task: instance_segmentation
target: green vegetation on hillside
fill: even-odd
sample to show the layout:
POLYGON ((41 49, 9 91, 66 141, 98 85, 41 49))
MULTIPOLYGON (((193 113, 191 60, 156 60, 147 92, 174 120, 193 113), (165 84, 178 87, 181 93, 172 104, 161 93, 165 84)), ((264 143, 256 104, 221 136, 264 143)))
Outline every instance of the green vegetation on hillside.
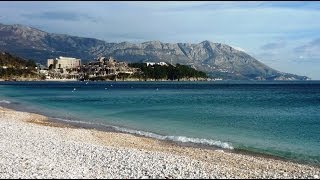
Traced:
POLYGON ((136 73, 135 75, 137 78, 150 79, 161 80, 159 79, 172 80, 178 80, 182 79, 199 78, 207 78, 207 74, 205 73, 206 72, 198 71, 186 65, 176 64, 176 66, 174 66, 170 64, 168 66, 164 66, 158 65, 149 66, 148 67, 146 63, 130 63, 132 64, 127 64, 131 67, 138 68, 142 69, 140 73, 136 73))
POLYGON ((39 76, 38 75, 35 68, 36 66, 35 62, 31 60, 25 60, 19 57, 16 57, 8 53, 6 53, 2 52, 1 54, 0 52, 0 78, 3 79, 9 79, 28 78, 36 78, 39 76))

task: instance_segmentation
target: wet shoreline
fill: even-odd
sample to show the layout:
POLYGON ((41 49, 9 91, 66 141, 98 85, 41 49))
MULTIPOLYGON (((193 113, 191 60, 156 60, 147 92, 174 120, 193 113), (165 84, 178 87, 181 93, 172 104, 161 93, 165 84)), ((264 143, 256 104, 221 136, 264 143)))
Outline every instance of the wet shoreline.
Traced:
POLYGON ((119 130, 115 129, 114 126, 110 125, 94 123, 91 123, 79 120, 69 120, 57 118, 50 117, 43 113, 41 113, 41 110, 37 111, 31 111, 25 108, 18 107, 14 104, 5 104, 3 107, 18 111, 38 114, 47 117, 47 121, 55 124, 59 124, 62 128, 63 126, 67 127, 85 129, 92 130, 96 130, 104 132, 127 134, 132 135, 138 137, 148 138, 154 140, 161 141, 164 143, 169 144, 175 146, 195 148, 199 148, 201 149, 214 151, 215 150, 221 150, 225 152, 233 153, 252 156, 266 158, 283 161, 288 162, 297 163, 316 167, 320 167, 320 164, 317 164, 290 159, 287 159, 283 157, 273 155, 260 152, 256 152, 244 149, 235 148, 233 149, 227 149, 220 147, 216 146, 197 143, 189 142, 185 142, 175 141, 167 139, 159 139, 152 137, 147 136, 134 133, 126 132, 119 130))
POLYGON ((0 164, 0 177, 5 178, 38 177, 46 178, 50 177, 61 178, 124 178, 128 177, 135 178, 319 178, 320 169, 316 167, 273 159, 249 155, 240 154, 219 149, 209 149, 193 147, 181 146, 177 144, 145 137, 139 137, 131 134, 115 132, 106 132, 90 128, 91 127, 82 128, 51 120, 44 116, 36 114, 16 111, 8 109, 0 108, 0 130, 1 141, 6 146, 0 146, 0 159, 3 163, 0 164), (21 163, 15 163, 18 161, 28 162, 21 168, 21 163))

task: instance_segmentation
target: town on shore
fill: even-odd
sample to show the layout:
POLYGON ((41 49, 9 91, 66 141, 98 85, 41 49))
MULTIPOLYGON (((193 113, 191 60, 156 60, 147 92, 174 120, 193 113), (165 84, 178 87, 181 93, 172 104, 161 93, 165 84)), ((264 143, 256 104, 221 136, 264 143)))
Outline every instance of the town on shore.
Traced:
POLYGON ((8 53, 2 53, 0 61, 0 80, 5 81, 25 81, 29 80, 62 81, 198 81, 219 80, 221 79, 210 79, 205 72, 195 70, 195 69, 189 66, 179 64, 173 65, 167 62, 149 62, 129 63, 115 60, 113 57, 99 57, 94 60, 82 64, 81 59, 61 56, 54 59, 48 59, 46 66, 39 63, 35 63, 32 61, 25 61, 21 58, 13 56, 8 53))

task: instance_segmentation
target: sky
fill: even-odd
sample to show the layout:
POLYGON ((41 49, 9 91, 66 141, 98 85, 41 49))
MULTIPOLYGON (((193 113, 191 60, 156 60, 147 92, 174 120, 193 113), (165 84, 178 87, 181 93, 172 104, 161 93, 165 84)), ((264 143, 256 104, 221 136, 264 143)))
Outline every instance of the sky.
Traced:
POLYGON ((304 1, 218 1, 137 1, 133 2, 125 1, 48 1, 42 2, 0 1, 0 24, 21 24, 34 27, 50 33, 66 34, 75 36, 96 38, 110 42, 121 42, 125 41, 136 43, 154 40, 170 43, 184 42, 189 43, 199 43, 205 40, 219 43, 223 43, 244 51, 263 63, 279 71, 308 76, 315 80, 320 80, 320 2, 304 1))

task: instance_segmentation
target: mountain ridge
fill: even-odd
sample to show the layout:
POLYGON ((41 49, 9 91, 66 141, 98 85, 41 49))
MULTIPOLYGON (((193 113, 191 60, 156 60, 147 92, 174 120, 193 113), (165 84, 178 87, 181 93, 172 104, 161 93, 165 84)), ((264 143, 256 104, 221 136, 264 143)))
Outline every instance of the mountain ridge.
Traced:
POLYGON ((68 56, 80 58, 85 62, 100 56, 112 56, 119 61, 136 62, 142 62, 151 61, 155 62, 164 61, 173 64, 177 63, 187 65, 199 70, 207 72, 210 77, 225 79, 254 80, 306 80, 310 78, 281 72, 269 67, 243 51, 238 50, 228 45, 220 43, 215 43, 205 40, 199 43, 166 43, 156 40, 139 43, 122 42, 118 43, 108 42, 93 38, 87 38, 62 34, 49 33, 35 28, 18 24, 12 25, 5 25, 0 23, 0 50, 7 51, 28 59, 33 59, 45 65, 48 58, 54 58, 60 56, 68 56))

